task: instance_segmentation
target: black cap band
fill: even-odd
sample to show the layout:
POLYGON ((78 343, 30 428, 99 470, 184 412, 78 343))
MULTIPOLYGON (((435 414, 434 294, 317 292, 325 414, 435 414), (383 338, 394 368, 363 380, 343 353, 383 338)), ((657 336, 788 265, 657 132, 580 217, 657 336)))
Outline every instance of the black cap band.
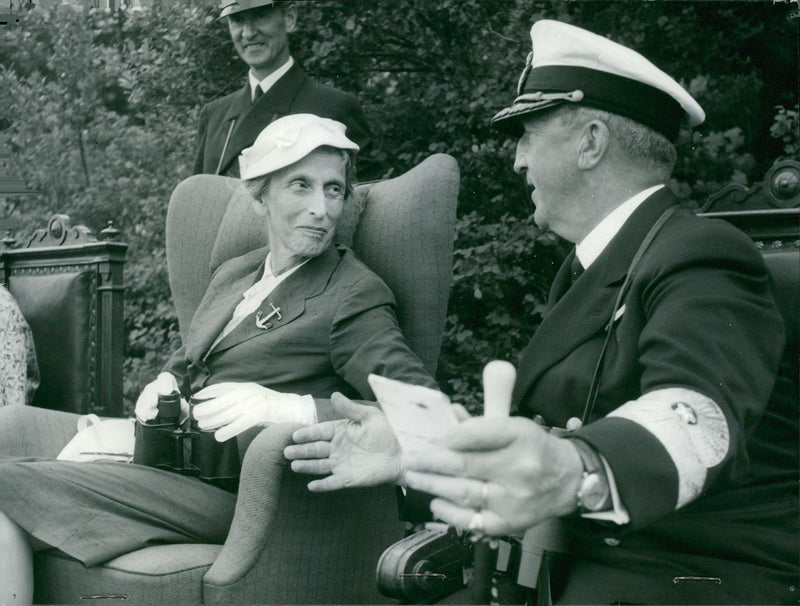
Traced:
MULTIPOLYGON (((553 65, 536 67, 530 71, 521 91, 523 95, 539 92, 561 92, 579 90, 583 92, 584 96, 580 103, 632 119, 661 133, 671 141, 676 141, 685 111, 671 95, 639 81, 606 72, 583 67, 553 65)), ((529 112, 523 111, 513 116, 518 119, 529 112)))

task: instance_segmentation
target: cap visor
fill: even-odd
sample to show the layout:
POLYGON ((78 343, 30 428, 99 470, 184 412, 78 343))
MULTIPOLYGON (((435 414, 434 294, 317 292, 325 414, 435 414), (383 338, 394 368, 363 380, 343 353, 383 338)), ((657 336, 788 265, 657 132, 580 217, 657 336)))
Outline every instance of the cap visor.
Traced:
POLYGON ((517 137, 521 136, 523 129, 522 122, 524 117, 531 113, 556 107, 563 104, 564 100, 545 100, 534 102, 517 102, 497 113, 491 120, 491 125, 495 128, 508 134, 517 137))

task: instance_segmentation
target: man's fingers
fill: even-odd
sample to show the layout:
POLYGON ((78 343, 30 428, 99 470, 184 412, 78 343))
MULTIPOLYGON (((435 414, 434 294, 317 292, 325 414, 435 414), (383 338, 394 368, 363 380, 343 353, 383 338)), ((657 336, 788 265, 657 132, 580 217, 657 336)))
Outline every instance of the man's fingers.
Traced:
MULTIPOLYGON (((405 475, 406 485, 410 488, 448 499, 454 501, 465 501, 459 496, 464 496, 466 490, 462 490, 462 494, 458 495, 458 490, 454 483, 459 482, 465 482, 466 480, 461 478, 426 472, 414 471, 407 469, 405 475)), ((472 504, 464 503, 463 506, 473 506, 477 507, 481 503, 476 503, 472 504)))
POLYGON ((501 448, 478 451, 471 449, 454 450, 438 445, 431 444, 428 448, 422 448, 402 454, 402 464, 405 470, 423 472, 445 476, 452 476, 470 478, 490 481, 516 462, 507 450, 501 448))
POLYGON ((471 417, 459 424, 458 428, 451 432, 445 445, 454 450, 465 451, 474 451, 495 450, 507 447, 516 439, 518 431, 514 431, 518 421, 528 421, 525 419, 471 417))
POLYGON ((454 526, 477 533, 490 536, 501 536, 510 534, 510 525, 498 515, 489 510, 484 510, 479 512, 472 508, 465 508, 441 498, 437 498, 431 501, 430 507, 434 518, 440 519, 454 526))
POLYGON ((326 459, 330 454, 330 443, 327 441, 318 441, 286 446, 284 450, 284 456, 290 460, 317 459, 326 459))
POLYGON ((329 441, 334 437, 337 425, 346 421, 340 420, 335 420, 302 427, 295 431, 292 435, 293 441, 297 444, 320 441, 329 441))
POLYGON ((349 419, 353 421, 360 422, 364 421, 375 408, 367 405, 357 404, 339 392, 334 392, 331 397, 331 404, 334 410, 344 418, 349 419))
POLYGON ((402 464, 404 468, 410 471, 424 472, 450 476, 462 476, 467 475, 465 456, 458 452, 453 451, 431 444, 429 448, 424 448, 402 453, 402 464))
POLYGON ((340 490, 346 486, 340 477, 333 475, 320 479, 311 481, 308 485, 309 492, 324 492, 340 490))
POLYGON ((436 495, 462 507, 476 509, 482 509, 489 508, 492 501, 496 501, 498 497, 497 492, 499 487, 488 482, 467 478, 444 476, 409 471, 406 475, 406 480, 409 487, 436 495))
POLYGON ((332 464, 330 459, 303 460, 293 460, 291 463, 292 470, 298 473, 317 475, 326 475, 332 473, 332 464))

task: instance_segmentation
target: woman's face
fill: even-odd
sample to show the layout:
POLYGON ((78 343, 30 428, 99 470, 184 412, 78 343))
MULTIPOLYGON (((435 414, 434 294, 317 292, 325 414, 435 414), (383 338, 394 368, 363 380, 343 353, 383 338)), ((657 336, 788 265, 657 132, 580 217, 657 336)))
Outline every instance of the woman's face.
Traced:
POLYGON ((330 246, 344 205, 346 184, 345 179, 346 158, 342 152, 328 149, 317 149, 299 161, 271 174, 268 188, 260 201, 256 201, 254 206, 257 212, 267 217, 269 238, 273 270, 287 269, 308 258, 318 256, 330 246))

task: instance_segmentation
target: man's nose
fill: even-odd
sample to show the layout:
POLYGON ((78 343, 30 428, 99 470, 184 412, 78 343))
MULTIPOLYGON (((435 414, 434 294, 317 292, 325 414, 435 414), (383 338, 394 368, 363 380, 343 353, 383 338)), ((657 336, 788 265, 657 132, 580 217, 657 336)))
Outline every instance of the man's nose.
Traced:
POLYGON ((242 23, 242 33, 243 37, 251 38, 257 34, 257 29, 252 21, 246 18, 242 23))

